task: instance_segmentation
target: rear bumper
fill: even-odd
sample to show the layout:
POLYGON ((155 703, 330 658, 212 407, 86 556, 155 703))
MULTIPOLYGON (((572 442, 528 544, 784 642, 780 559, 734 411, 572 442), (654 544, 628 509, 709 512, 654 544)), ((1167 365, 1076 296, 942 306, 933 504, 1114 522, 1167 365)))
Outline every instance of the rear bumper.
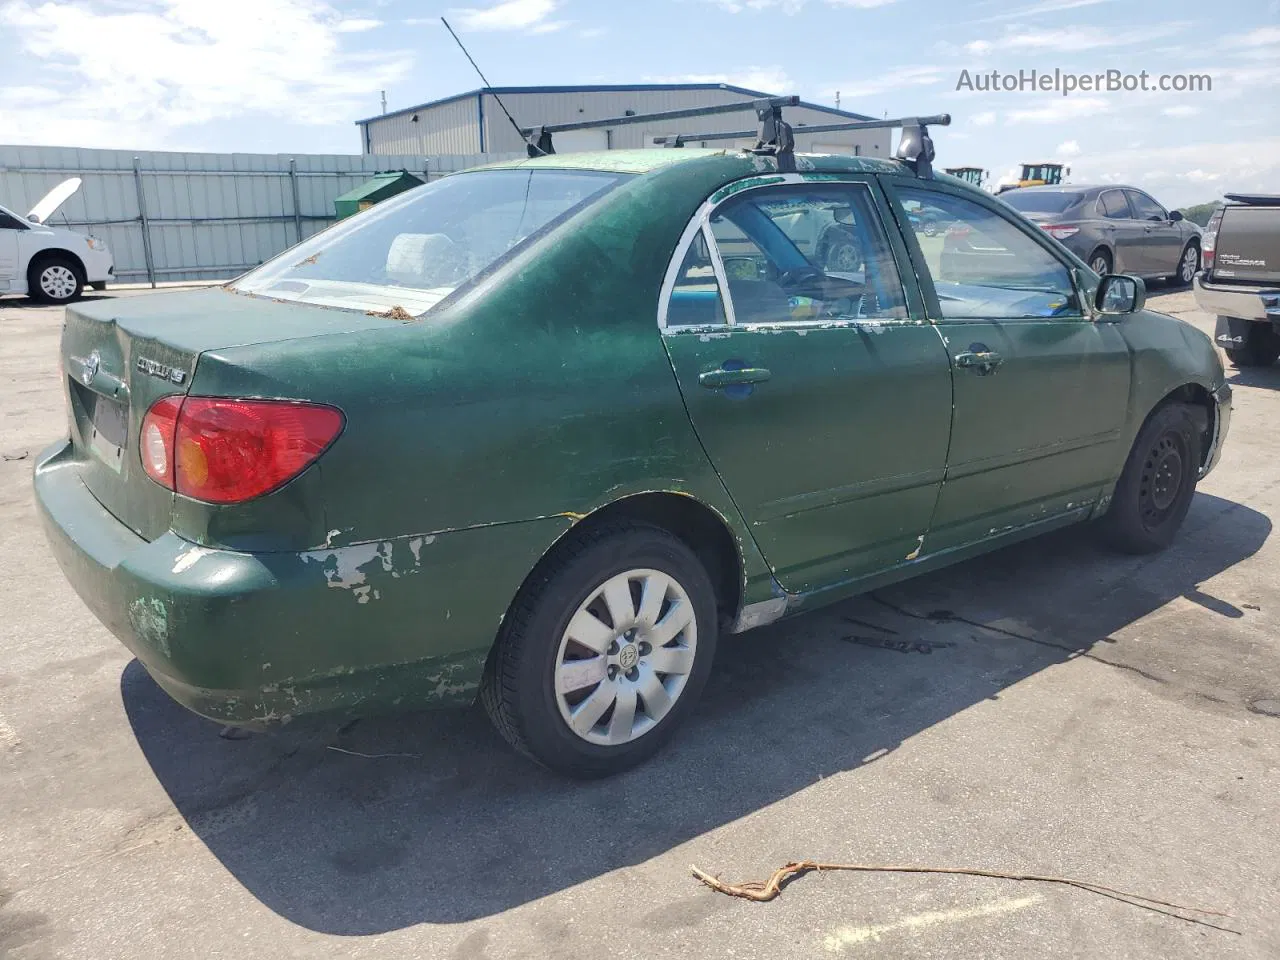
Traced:
POLYGON ((34 488, 47 539, 65 576, 92 612, 114 633, 173 698, 195 712, 218 721, 254 728, 282 723, 306 714, 353 713, 473 701, 502 614, 554 529, 534 522, 495 528, 291 553, 249 554, 200 547, 169 532, 149 542, 138 537, 99 504, 81 482, 71 446, 65 440, 43 451, 35 465, 34 488))
POLYGON ((1201 273, 1194 278, 1194 293, 1197 304, 1205 311, 1216 315, 1254 321, 1280 324, 1280 289, 1269 289, 1253 286, 1249 287, 1205 282, 1201 273))

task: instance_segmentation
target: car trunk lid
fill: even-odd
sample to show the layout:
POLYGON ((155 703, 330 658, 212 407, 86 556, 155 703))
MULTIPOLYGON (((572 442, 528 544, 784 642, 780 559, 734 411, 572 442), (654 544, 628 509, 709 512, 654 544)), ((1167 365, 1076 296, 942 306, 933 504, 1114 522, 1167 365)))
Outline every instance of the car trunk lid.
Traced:
MULTIPOLYGON (((169 528, 175 495, 146 476, 138 453, 138 439, 145 412, 161 397, 187 393, 201 355, 208 350, 400 325, 394 320, 345 310, 280 303, 218 289, 81 303, 67 309, 62 338, 62 361, 71 439, 78 457, 82 482, 106 509, 142 537, 151 541, 169 528)), ((254 396, 270 396, 268 384, 254 396)))
POLYGON ((1258 203, 1227 205, 1222 211, 1222 216, 1217 228, 1212 274, 1214 279, 1261 284, 1280 284, 1280 197, 1267 204, 1258 203))

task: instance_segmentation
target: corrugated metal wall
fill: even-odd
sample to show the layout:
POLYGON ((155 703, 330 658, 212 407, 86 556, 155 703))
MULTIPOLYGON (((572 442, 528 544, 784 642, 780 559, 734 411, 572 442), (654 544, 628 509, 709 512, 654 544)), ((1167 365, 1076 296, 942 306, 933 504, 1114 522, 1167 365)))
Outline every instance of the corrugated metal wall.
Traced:
MULTIPOLYGON (((392 154, 418 153, 456 155, 476 154, 489 150, 487 143, 482 146, 479 116, 481 107, 479 97, 469 97, 436 106, 429 110, 389 115, 368 126, 368 141, 362 148, 367 153, 392 154)), ((525 149, 518 141, 513 150, 518 151, 525 149)))
POLYGON ((81 188, 48 222, 101 237, 111 246, 118 280, 126 282, 219 279, 234 277, 326 227, 334 218, 333 200, 381 171, 405 169, 426 180, 506 157, 491 155, 295 155, 171 153, 0 145, 0 203, 22 216, 56 184, 73 175, 84 179, 81 188))
MULTIPOLYGON (((628 109, 643 114, 739 102, 750 102, 751 98, 729 89, 682 89, 518 93, 504 94, 500 97, 517 121, 526 126, 623 116, 628 109)), ((463 152, 478 149, 480 116, 474 96, 411 112, 372 119, 363 129, 368 152, 463 152)), ((838 151, 871 156, 890 156, 891 132, 886 130, 805 135, 801 126, 842 122, 842 116, 804 107, 789 108, 784 115, 795 129, 799 152, 838 151)), ((723 132, 754 129, 757 120, 749 109, 739 113, 671 122, 652 129, 643 123, 610 129, 609 142, 611 149, 632 149, 650 145, 651 137, 676 133, 723 132)), ((483 95, 483 138, 485 150, 492 152, 518 152, 524 145, 491 93, 483 95)), ((717 141, 709 146, 735 145, 717 141)))

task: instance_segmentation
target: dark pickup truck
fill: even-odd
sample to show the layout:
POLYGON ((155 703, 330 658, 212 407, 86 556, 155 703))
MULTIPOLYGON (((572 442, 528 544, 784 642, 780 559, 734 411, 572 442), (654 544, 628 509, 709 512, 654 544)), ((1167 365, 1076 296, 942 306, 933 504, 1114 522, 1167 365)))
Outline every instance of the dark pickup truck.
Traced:
POLYGON ((1197 302, 1202 309, 1218 315, 1214 341, 1223 348, 1232 364, 1238 367, 1271 365, 1280 355, 1280 195, 1226 194, 1227 203, 1213 214, 1203 235, 1203 271, 1195 278, 1194 289, 1197 302))

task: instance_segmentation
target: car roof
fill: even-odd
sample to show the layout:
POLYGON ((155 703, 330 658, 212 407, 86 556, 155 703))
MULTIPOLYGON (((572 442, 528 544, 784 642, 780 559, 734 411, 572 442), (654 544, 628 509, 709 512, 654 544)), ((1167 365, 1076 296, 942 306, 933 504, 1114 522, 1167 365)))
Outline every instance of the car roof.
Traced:
MULTIPOLYGON (((683 147, 675 149, 612 150, 553 155, 495 163, 479 169, 573 169, 636 174, 646 174, 677 165, 713 161, 727 157, 746 157, 742 150, 683 147)), ((797 154, 798 168, 804 173, 807 160, 811 169, 823 172, 879 173, 901 174, 909 170, 900 161, 832 154, 797 154)), ((772 164, 769 158, 758 158, 772 164)))
POLYGON ((1018 188, 1018 192, 1022 193, 1043 192, 1067 192, 1082 193, 1098 191, 1109 189, 1123 189, 1132 190, 1143 193, 1148 193, 1145 189, 1126 184, 1113 183, 1099 184, 1087 184, 1065 183, 1054 185, 1040 185, 1018 188))

